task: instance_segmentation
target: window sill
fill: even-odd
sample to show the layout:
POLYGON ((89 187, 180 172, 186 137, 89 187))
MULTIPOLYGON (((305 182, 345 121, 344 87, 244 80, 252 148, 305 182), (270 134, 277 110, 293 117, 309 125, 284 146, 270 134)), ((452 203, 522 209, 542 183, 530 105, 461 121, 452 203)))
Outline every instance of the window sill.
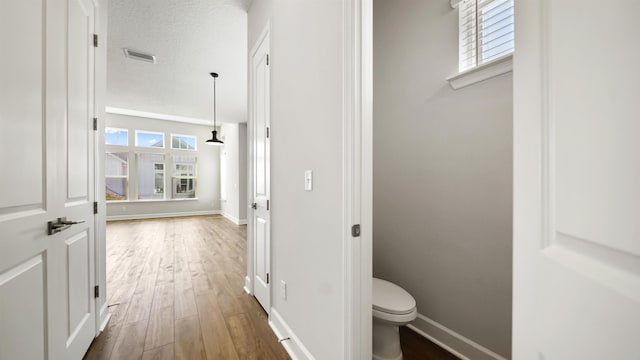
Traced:
POLYGON ((449 83, 452 88, 456 90, 469 86, 482 81, 487 80, 512 71, 513 69, 513 54, 509 54, 509 55, 502 57, 491 62, 466 71, 464 72, 448 78, 449 83))
POLYGON ((187 198, 183 199, 158 199, 136 200, 109 200, 105 202, 108 204, 112 204, 131 203, 129 204, 136 203, 150 203, 171 202, 192 201, 197 201, 200 199, 196 198, 187 198))

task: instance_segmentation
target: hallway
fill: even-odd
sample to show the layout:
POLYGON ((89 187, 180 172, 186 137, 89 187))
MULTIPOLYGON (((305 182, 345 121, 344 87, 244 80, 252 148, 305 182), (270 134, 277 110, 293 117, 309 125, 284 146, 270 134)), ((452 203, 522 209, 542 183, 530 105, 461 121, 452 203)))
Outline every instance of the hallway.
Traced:
POLYGON ((246 294, 243 289, 245 269, 246 243, 246 226, 237 226, 221 216, 206 216, 110 222, 107 226, 107 288, 111 319, 106 329, 93 343, 84 359, 289 359, 269 327, 266 314, 254 298, 246 294))

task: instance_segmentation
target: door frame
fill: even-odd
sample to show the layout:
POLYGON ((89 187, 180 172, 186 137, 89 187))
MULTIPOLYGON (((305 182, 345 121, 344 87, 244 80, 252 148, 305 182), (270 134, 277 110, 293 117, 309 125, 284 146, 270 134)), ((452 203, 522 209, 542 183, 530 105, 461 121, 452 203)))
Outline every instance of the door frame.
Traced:
POLYGON ((109 0, 93 0, 95 8, 95 14, 94 33, 98 35, 98 45, 94 50, 94 116, 97 120, 97 129, 94 133, 94 165, 94 200, 98 205, 98 212, 94 216, 94 240, 95 274, 94 285, 99 286, 99 296, 95 298, 96 320, 95 336, 97 337, 106 327, 111 317, 108 307, 106 287, 106 211, 104 179, 104 154, 105 150, 104 139, 106 108, 107 42, 108 4, 109 0))
POLYGON ((372 186, 373 174, 372 170, 373 116, 373 0, 344 0, 343 15, 343 160, 343 209, 344 299, 345 359, 370 359, 372 355, 372 256, 373 226, 372 186), (354 224, 360 224, 360 235, 354 237, 351 230, 354 224))
MULTIPOLYGON (((344 359, 370 359, 372 355, 372 239, 372 222, 373 218, 372 195, 373 87, 372 63, 373 59, 373 0, 344 0, 343 7, 343 135, 342 139, 343 157, 343 203, 342 207, 343 227, 343 262, 344 276, 343 281, 344 359), (355 223, 360 225, 360 236, 352 237, 352 227, 355 223)), ((252 217, 248 216, 247 233, 247 272, 244 289, 249 294, 254 295, 253 280, 254 276, 255 248, 251 234, 254 226, 252 217)), ((265 36, 270 36, 271 30, 270 19, 249 53, 249 102, 248 139, 252 139, 253 99, 252 95, 253 73, 250 60, 265 36)), ((247 182, 248 200, 253 196, 253 159, 250 158, 247 164, 247 182)), ((253 141, 247 141, 248 154, 253 154, 253 141)))
MULTIPOLYGON (((246 263, 247 269, 247 274, 244 287, 245 292, 253 296, 254 294, 254 287, 256 248, 254 242, 253 232, 254 228, 253 217, 253 210, 250 205, 253 201, 254 187, 254 162, 253 153, 254 149, 253 138, 254 134, 253 125, 254 121, 253 104, 255 100, 253 96, 254 75, 252 64, 252 59, 264 40, 271 41, 271 22, 269 19, 264 28, 248 53, 248 59, 247 63, 248 73, 248 110, 247 139, 247 200, 248 204, 247 225, 247 259, 246 263)), ((271 286, 268 287, 269 307, 265 310, 270 317, 271 291, 271 286)), ((271 252, 269 248, 269 257, 271 252)), ((271 228, 269 227, 269 233, 271 228)))

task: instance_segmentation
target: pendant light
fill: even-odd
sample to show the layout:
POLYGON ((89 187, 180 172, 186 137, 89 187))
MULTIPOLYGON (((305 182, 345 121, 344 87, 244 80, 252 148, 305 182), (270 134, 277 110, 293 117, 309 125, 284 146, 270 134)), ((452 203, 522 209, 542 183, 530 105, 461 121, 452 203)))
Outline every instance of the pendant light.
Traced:
POLYGON ((213 103, 214 104, 213 109, 213 125, 212 138, 208 140, 206 140, 206 144, 216 146, 223 146, 224 144, 225 143, 217 138, 216 121, 216 79, 218 78, 218 74, 216 73, 210 73, 214 80, 213 103))

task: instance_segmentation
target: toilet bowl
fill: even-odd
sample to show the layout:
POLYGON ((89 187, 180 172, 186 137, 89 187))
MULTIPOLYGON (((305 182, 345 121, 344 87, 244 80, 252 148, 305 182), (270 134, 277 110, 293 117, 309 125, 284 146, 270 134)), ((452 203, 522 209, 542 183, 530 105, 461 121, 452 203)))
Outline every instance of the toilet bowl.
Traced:
POLYGON ((417 315, 417 311, 415 299, 406 291, 397 285, 385 280, 373 278, 372 288, 373 320, 373 360, 402 360, 402 352, 400 346, 399 331, 399 327, 408 323, 415 319, 417 315))

